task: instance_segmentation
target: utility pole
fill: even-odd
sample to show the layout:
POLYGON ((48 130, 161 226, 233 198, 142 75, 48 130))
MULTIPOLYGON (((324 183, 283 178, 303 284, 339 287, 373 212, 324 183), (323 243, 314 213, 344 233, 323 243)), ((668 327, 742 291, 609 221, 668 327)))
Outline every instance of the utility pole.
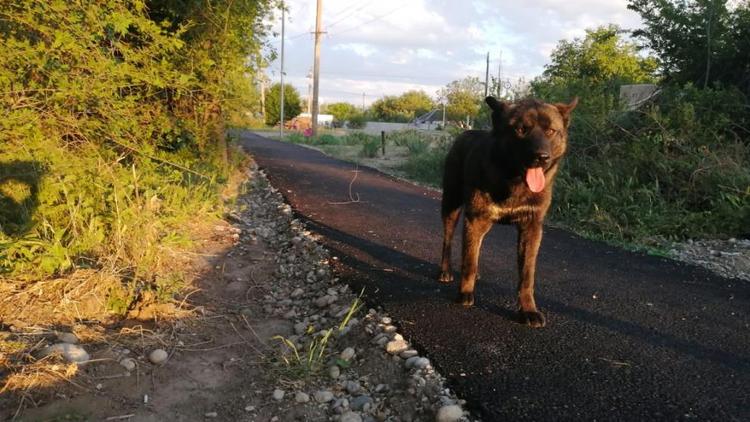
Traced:
POLYGON ((312 69, 308 72, 307 77, 310 81, 308 83, 307 107, 307 113, 312 113, 312 69))
POLYGON ((446 106, 445 102, 443 102, 442 107, 442 130, 446 131, 446 106))
POLYGON ((316 137, 317 133, 319 107, 319 84, 320 62, 320 40, 322 32, 321 31, 322 9, 322 0, 317 0, 316 19, 315 35, 314 54, 313 82, 312 119, 312 135, 316 137))
POLYGON ((285 106, 284 89, 284 55, 285 33, 285 7, 283 1, 281 2, 282 16, 281 48, 280 65, 280 139, 283 139, 284 129, 284 111, 285 106))
POLYGON ((502 71, 502 49, 499 54, 499 55, 498 76, 497 81, 498 82, 497 93, 498 98, 502 98, 502 77, 501 79, 502 71))
POLYGON ((485 85, 485 89, 484 93, 485 99, 488 95, 489 91, 489 68, 490 54, 488 51, 486 58, 486 66, 485 85))
POLYGON ((261 98, 260 96, 261 106, 261 112, 264 123, 266 119, 265 102, 265 88, 266 90, 265 81, 265 75, 261 73, 260 80, 260 90, 261 98))
POLYGON ((362 96, 362 111, 364 114, 365 108, 365 101, 366 93, 363 93, 362 96))

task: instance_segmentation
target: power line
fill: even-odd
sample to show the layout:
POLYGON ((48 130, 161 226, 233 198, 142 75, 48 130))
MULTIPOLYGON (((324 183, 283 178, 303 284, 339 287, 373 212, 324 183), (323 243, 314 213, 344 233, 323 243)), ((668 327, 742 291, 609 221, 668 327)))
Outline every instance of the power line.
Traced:
POLYGON ((340 35, 344 33, 359 29, 363 26, 381 19, 395 12, 402 8, 399 6, 390 11, 378 16, 377 16, 370 20, 366 21, 348 29, 330 34, 333 35, 340 35))
POLYGON ((353 10, 338 20, 335 21, 327 26, 328 29, 338 24, 352 16, 353 14, 366 8, 370 6, 375 3, 373 3, 368 1, 362 6, 358 8, 353 10))

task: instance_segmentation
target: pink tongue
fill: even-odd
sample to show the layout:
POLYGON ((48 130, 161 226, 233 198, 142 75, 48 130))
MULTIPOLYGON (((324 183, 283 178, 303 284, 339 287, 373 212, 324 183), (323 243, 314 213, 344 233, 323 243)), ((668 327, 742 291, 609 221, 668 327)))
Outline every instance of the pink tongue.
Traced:
POLYGON ((545 177, 543 171, 541 167, 537 167, 535 168, 528 168, 526 175, 526 182, 530 190, 535 193, 541 192, 545 186, 545 177))

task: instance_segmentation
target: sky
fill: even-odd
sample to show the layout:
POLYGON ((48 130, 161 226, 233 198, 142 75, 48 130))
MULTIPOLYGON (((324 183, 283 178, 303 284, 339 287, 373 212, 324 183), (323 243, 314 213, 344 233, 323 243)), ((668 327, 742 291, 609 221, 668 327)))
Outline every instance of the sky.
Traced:
MULTIPOLYGON (((479 0, 323 0, 321 54, 320 69, 320 103, 344 101, 360 106, 364 103, 368 105, 385 95, 399 95, 407 90, 420 89, 436 99, 438 90, 454 80, 473 75, 484 80, 487 51, 490 53, 490 74, 497 77, 499 65, 503 80, 531 79, 541 73, 558 41, 583 36, 587 28, 613 23, 627 29, 639 28, 640 17, 626 8, 627 0, 530 0, 514 2, 479 0)), ((285 0, 288 10, 285 32, 285 82, 293 85, 303 97, 307 96, 312 82, 308 77, 312 72, 316 0, 285 0)), ((273 48, 280 52, 281 13, 273 21, 273 28, 279 35, 270 40, 273 48)), ((267 73, 274 82, 279 82, 279 59, 272 63, 267 73)))

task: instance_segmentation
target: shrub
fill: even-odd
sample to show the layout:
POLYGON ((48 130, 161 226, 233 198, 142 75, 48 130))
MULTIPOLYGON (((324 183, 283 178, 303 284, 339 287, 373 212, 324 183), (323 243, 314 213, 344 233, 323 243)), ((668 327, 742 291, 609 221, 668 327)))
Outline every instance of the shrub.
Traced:
POLYGON ((361 129, 365 128, 367 123, 367 119, 365 114, 357 114, 350 116, 346 124, 348 128, 353 129, 361 129))
POLYGON ((375 158, 378 154, 381 148, 381 141, 378 137, 372 136, 367 137, 362 144, 362 149, 360 153, 361 156, 369 158, 375 158))
POLYGON ((442 181, 446 151, 441 149, 431 149, 422 153, 409 155, 406 162, 400 166, 399 170, 403 171, 407 178, 433 186, 440 186, 442 181))
POLYGON ((337 145, 341 143, 340 139, 337 137, 330 134, 324 134, 317 137, 317 138, 313 140, 313 144, 320 145, 337 145))

